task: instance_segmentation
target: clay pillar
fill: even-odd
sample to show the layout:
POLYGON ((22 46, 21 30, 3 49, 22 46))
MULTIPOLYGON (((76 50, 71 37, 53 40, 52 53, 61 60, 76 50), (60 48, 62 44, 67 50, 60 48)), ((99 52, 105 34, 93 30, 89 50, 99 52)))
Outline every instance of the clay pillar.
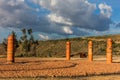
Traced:
POLYGON ((112 63, 112 39, 110 37, 107 41, 107 44, 106 55, 108 65, 110 63, 112 63))
POLYGON ((14 61, 14 35, 9 35, 8 37, 7 50, 7 63, 13 63, 14 61))
POLYGON ((91 63, 93 60, 93 56, 92 51, 93 53, 93 49, 92 45, 93 47, 92 41, 89 41, 88 44, 88 59, 91 63))
POLYGON ((70 60, 71 47, 71 43, 70 42, 66 42, 66 60, 70 60))

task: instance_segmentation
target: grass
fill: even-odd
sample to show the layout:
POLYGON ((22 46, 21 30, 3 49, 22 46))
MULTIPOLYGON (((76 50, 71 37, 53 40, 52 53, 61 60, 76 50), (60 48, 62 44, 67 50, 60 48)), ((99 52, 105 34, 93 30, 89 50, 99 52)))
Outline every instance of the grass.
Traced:
MULTIPOLYGON (((18 48, 15 54, 16 56, 21 57, 28 57, 26 56, 32 57, 35 53, 36 57, 52 57, 61 58, 65 57, 66 49, 66 41, 70 41, 71 43, 71 55, 74 55, 76 56, 72 56, 74 57, 79 57, 79 55, 76 55, 74 54, 82 53, 86 53, 87 55, 88 45, 88 41, 91 40, 93 41, 93 54, 96 55, 105 55, 106 53, 106 44, 107 38, 112 38, 114 42, 113 43, 113 54, 118 55, 120 55, 120 49, 119 51, 120 45, 119 41, 120 39, 120 35, 108 35, 104 36, 99 36, 89 37, 73 38, 67 39, 51 40, 43 41, 39 41, 39 45, 36 47, 36 51, 34 52, 32 51, 27 53, 29 54, 25 55, 26 54, 22 51, 21 51, 19 47, 18 48)), ((5 54, 6 54, 6 53, 2 47, 1 45, 0 48, 0 53, 5 54)))

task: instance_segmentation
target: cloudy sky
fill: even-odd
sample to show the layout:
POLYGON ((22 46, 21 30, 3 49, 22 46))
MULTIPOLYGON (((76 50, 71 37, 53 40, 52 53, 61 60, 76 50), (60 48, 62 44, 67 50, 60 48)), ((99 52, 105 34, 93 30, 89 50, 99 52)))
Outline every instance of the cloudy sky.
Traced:
POLYGON ((43 40, 52 39, 67 38, 71 37, 90 36, 100 35, 109 34, 116 34, 120 33, 120 5, 119 7, 120 0, 0 0, 0 43, 4 37, 5 39, 11 31, 15 31, 18 35, 18 37, 21 33, 20 29, 21 30, 23 28, 32 28, 34 32, 35 38, 43 40))

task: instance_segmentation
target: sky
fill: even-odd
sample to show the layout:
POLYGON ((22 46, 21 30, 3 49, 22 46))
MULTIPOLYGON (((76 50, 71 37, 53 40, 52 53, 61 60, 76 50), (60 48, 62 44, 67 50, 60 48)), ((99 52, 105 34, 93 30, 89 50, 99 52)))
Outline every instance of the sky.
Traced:
POLYGON ((76 37, 91 36, 103 35, 112 34, 119 34, 120 32, 120 5, 119 7, 120 0, 0 0, 0 42, 5 38, 7 38, 11 31, 15 31, 18 36, 18 38, 21 34, 21 29, 25 28, 27 29, 31 28, 33 29, 33 33, 36 39, 43 40, 55 39, 68 38, 76 37))

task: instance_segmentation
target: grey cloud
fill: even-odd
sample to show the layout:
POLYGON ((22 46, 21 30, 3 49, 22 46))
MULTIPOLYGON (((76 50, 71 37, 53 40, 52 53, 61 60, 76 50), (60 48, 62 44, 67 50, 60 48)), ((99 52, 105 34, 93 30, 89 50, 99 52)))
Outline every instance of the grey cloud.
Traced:
POLYGON ((84 30, 85 31, 80 30, 80 28, 93 30, 100 31, 104 31, 109 29, 109 25, 111 24, 111 19, 102 15, 101 13, 97 14, 94 13, 97 7, 96 8, 96 4, 90 3, 86 0, 63 0, 65 1, 59 0, 25 0, 25 3, 24 1, 16 0, 0 0, 0 26, 5 28, 8 27, 16 28, 20 28, 20 29, 24 27, 28 28, 32 28, 34 31, 41 32, 48 34, 55 34, 63 36, 70 35, 75 35, 80 36, 85 35, 89 35, 90 33, 84 30), (38 6, 39 3, 39 10, 27 4, 29 2, 33 4, 38 6), (44 14, 43 10, 44 9, 50 12, 51 13, 48 13, 44 14), (42 15, 38 14, 40 13, 43 13, 42 15), (34 3, 30 2, 33 1, 34 3))
MULTIPOLYGON (((1 0, 0 3, 1 4, 0 7, 0 26, 3 27, 7 27, 20 28, 20 29, 24 27, 28 28, 32 28, 35 31, 47 33, 54 33, 61 34, 65 34, 65 33, 62 28, 64 28, 60 26, 62 25, 59 25, 56 23, 51 22, 46 15, 39 15, 37 11, 29 5, 26 4, 28 3, 23 2, 18 1, 20 0, 11 0, 7 1, 5 0, 1 0)), ((40 9, 39 13, 41 11, 40 9)), ((34 5, 36 5, 35 3, 34 5)))
MULTIPOLYGON (((110 18, 107 17, 102 14, 99 13, 99 15, 96 15, 94 12, 96 8, 96 5, 88 2, 87 0, 64 0, 66 1, 58 0, 41 0, 40 5, 41 5, 47 9, 51 11, 51 14, 56 14, 58 18, 59 17, 63 17, 65 19, 69 19, 73 25, 72 26, 83 28, 88 29, 100 31, 104 31, 109 29, 109 26, 111 23, 112 22, 110 18)), ((105 4, 104 4, 104 5, 108 6, 105 4)), ((106 8, 105 8, 106 10, 108 9, 106 8)), ((104 13, 105 15, 105 12, 104 13)))

